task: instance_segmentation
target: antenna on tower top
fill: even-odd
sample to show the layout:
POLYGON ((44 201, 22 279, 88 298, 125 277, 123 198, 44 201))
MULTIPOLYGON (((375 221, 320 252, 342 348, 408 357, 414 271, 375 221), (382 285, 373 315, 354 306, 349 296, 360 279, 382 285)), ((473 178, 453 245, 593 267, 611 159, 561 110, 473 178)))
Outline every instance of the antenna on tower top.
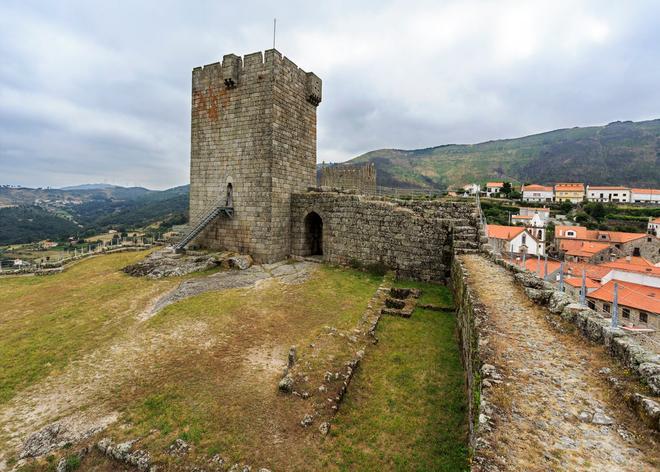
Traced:
POLYGON ((273 49, 275 49, 275 45, 276 31, 276 18, 274 18, 273 25, 273 49))

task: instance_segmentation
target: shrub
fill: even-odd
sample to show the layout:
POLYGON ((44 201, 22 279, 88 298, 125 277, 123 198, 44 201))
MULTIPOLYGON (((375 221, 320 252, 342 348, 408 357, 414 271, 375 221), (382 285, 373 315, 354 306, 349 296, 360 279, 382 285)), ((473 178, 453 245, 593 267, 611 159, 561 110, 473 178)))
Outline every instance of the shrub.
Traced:
POLYGON ((381 261, 373 263, 369 264, 368 263, 365 267, 367 271, 368 272, 374 275, 380 276, 384 276, 387 272, 389 270, 388 266, 381 261))

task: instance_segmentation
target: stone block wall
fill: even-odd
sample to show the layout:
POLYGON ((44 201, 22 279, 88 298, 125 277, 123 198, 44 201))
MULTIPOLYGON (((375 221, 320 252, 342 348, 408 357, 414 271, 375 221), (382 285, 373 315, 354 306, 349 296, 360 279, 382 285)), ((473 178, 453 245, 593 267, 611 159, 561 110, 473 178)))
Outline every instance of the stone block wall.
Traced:
POLYGON ((364 194, 372 194, 376 193, 376 167, 372 162, 364 165, 340 165, 326 166, 321 169, 320 184, 323 187, 332 187, 344 189, 355 189, 364 194))
POLYGON ((321 217, 323 227, 322 234, 323 259, 333 263, 346 264, 356 261, 364 265, 381 263, 394 270, 402 277, 426 280, 444 280, 449 274, 454 244, 454 234, 466 234, 456 228, 476 227, 475 206, 470 202, 428 201, 419 202, 397 201, 347 193, 311 191, 303 194, 294 194, 291 203, 291 251, 293 255, 306 256, 310 255, 306 233, 305 217, 313 212, 321 217))
POLYGON ((291 192, 302 191, 314 183, 316 158, 316 107, 320 101, 320 78, 303 71, 274 49, 239 57, 232 54, 224 56, 223 62, 193 69, 192 92, 190 219, 193 226, 214 205, 224 206, 228 184, 232 184, 234 219, 218 218, 194 241, 195 245, 212 248, 222 248, 250 254, 259 262, 269 262, 282 259, 289 253, 289 213, 291 192))

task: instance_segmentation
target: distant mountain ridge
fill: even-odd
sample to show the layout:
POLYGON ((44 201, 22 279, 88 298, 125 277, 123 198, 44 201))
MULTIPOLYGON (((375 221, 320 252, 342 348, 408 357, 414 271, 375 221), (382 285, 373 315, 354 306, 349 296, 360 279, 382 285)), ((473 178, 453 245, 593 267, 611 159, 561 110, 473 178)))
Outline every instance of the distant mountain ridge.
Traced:
POLYGON ((520 183, 531 182, 550 184, 575 181, 586 182, 592 185, 625 185, 639 187, 660 187, 660 119, 640 122, 614 122, 604 126, 561 129, 519 138, 498 140, 475 144, 451 144, 417 150, 381 149, 368 152, 345 163, 354 164, 373 162, 377 169, 378 185, 394 187, 445 188, 459 186, 466 183, 493 180, 507 180, 520 183))

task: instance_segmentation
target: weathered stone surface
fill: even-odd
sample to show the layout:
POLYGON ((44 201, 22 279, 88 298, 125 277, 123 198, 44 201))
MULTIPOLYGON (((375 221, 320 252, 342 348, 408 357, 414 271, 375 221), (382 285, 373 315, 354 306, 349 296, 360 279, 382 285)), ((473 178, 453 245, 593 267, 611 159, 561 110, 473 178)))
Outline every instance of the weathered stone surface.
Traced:
POLYGON ((151 459, 149 453, 143 450, 138 449, 133 451, 133 446, 136 441, 134 440, 116 444, 109 438, 104 438, 97 443, 97 449, 109 457, 129 465, 135 466, 138 470, 143 471, 151 470, 151 459))
POLYGON ((562 312, 565 306, 569 305, 573 300, 566 294, 558 291, 554 291, 549 298, 548 303, 548 308, 551 313, 558 314, 562 312))
POLYGON ((19 456, 21 459, 29 457, 37 457, 47 453, 56 448, 63 447, 66 442, 62 438, 64 431, 63 426, 59 423, 56 423, 49 425, 37 432, 31 434, 25 442, 22 450, 19 456))
POLYGON ((248 269, 253 263, 252 257, 248 255, 238 255, 227 258, 227 260, 230 267, 242 270, 248 269))
POLYGON ((179 276, 194 272, 206 270, 216 266, 222 262, 217 255, 211 254, 188 254, 190 255, 176 254, 167 248, 163 250, 154 252, 137 263, 127 266, 122 269, 127 274, 138 277, 144 276, 155 279, 164 277, 179 276))

